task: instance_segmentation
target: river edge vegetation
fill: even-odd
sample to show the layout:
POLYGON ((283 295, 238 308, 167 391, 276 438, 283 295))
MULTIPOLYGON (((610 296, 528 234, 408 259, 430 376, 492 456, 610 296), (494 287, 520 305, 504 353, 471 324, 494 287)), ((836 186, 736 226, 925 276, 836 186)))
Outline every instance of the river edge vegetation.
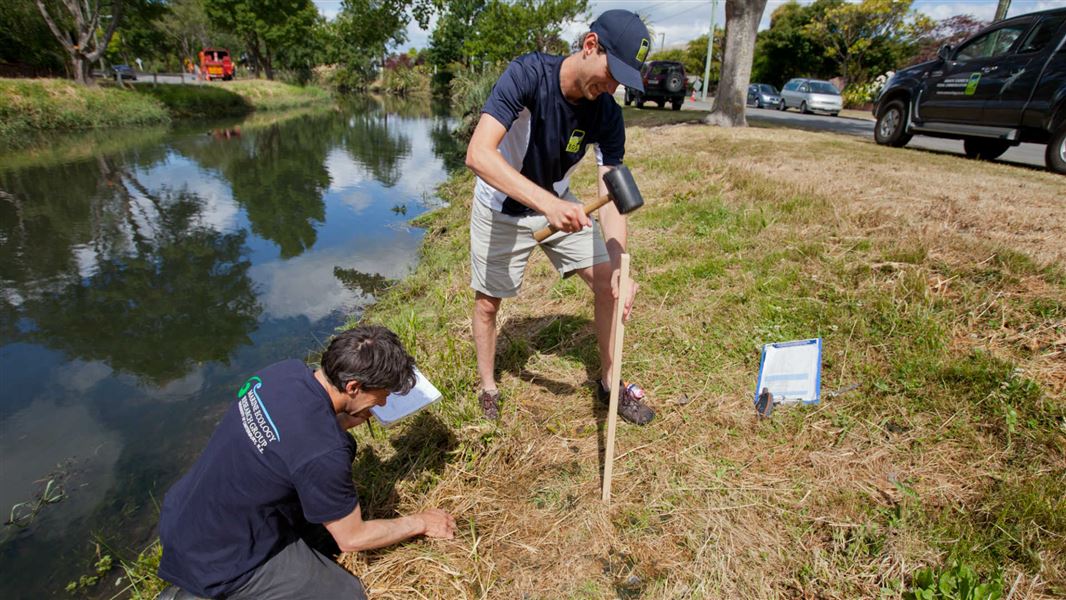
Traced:
MULTIPOLYGON (((1061 245, 1066 224, 1059 176, 1012 166, 965 161, 955 156, 878 146, 853 138, 783 129, 726 129, 682 124, 646 128, 629 126, 628 161, 648 204, 631 217, 630 249, 640 290, 637 311, 627 328, 624 375, 645 385, 659 416, 649 427, 619 426, 612 505, 599 502, 605 416, 589 387, 597 363, 589 292, 578 280, 560 280, 538 253, 518 299, 503 304, 497 362, 506 403, 499 425, 481 421, 469 324, 468 217, 472 177, 458 172, 438 190, 449 205, 416 220, 427 232, 418 270, 383 294, 363 318, 393 327, 445 395, 438 406, 392 430, 357 431, 360 452, 353 468, 365 514, 384 518, 436 505, 452 512, 462 526, 455 541, 416 541, 382 551, 345 555, 341 563, 360 575, 376 597, 535 598, 900 598, 950 580, 972 579, 987 585, 992 597, 1042 598, 1066 594, 1066 256, 1061 245), (752 396, 761 343, 817 336, 824 338, 823 402, 816 407, 780 408, 769 421, 755 421, 752 396)), ((152 575, 160 550, 156 544, 126 569, 136 597, 151 598, 160 584, 152 575)), ((574 190, 593 191, 594 166, 587 160, 574 177, 574 190)), ((978 597, 946 593, 933 598, 978 597)))
POLYGON ((48 79, 0 79, 0 147, 22 147, 31 144, 36 135, 47 132, 167 124, 173 119, 192 118, 213 118, 244 115, 250 112, 282 110, 332 101, 331 93, 313 86, 297 86, 278 82, 257 80, 193 85, 150 84, 142 83, 122 88, 110 85, 82 86, 66 80, 48 79))

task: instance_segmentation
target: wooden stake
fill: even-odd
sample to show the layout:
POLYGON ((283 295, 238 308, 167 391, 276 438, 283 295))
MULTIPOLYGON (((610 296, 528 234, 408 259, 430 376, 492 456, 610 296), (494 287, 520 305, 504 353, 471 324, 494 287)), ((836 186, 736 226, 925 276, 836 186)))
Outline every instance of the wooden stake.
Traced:
POLYGON ((629 277, 630 256, 624 252, 621 257, 618 297, 615 305, 612 329, 612 368, 609 376, 610 394, 605 451, 602 499, 605 504, 610 504, 614 454, 614 446, 621 375, 622 353, 624 333, 624 322, 623 317, 630 286, 629 277))

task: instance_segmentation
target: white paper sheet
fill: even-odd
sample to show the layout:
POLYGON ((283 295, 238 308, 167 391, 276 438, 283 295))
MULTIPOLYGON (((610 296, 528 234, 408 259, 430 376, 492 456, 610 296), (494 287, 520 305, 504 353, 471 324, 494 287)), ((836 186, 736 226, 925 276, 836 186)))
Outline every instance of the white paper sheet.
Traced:
POLYGON ((371 408, 372 414, 383 426, 387 427, 439 400, 443 395, 416 367, 415 372, 417 380, 415 387, 405 395, 391 394, 387 397, 385 405, 381 407, 376 406, 371 408))
POLYGON ((773 396, 775 403, 818 403, 820 399, 820 383, 822 338, 804 340, 767 344, 763 346, 760 368, 755 395, 755 403, 764 388, 768 389, 773 396))

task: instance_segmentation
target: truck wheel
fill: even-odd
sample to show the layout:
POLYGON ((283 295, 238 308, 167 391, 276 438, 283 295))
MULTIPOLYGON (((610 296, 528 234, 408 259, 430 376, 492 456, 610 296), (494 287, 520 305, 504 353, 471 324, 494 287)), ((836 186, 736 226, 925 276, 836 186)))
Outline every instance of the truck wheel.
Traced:
POLYGON ((635 104, 637 108, 643 108, 645 103, 643 97, 639 95, 638 94, 635 98, 635 104))
POLYGON ((1010 147, 1010 143, 1002 140, 979 138, 966 138, 964 141, 964 152, 967 157, 972 159, 993 160, 999 157, 1010 147))
POLYGON ((878 116, 874 132, 875 141, 879 144, 895 147, 905 146, 910 140, 913 135, 906 133, 907 107, 902 100, 897 99, 885 104, 878 116))
POLYGON ((803 114, 809 114, 809 110, 805 101, 802 101, 800 107, 800 112, 803 114))
POLYGON ((676 111, 680 110, 683 104, 684 98, 678 98, 673 100, 671 104, 672 110, 676 111))
POLYGON ((784 100, 782 99, 778 106, 778 110, 782 111, 783 112, 787 110, 787 106, 784 100))
POLYGON ((1059 129, 1052 137, 1046 148, 1045 158, 1047 167, 1050 171, 1062 174, 1066 174, 1066 124, 1059 127, 1059 129))

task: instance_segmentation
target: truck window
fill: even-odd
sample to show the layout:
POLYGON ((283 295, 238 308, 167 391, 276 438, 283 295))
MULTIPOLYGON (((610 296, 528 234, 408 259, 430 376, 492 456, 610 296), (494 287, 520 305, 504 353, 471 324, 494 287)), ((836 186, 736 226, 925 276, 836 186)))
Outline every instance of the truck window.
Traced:
POLYGON ((1045 19, 1034 27, 1033 31, 1028 35, 1019 48, 1018 53, 1022 54, 1040 52, 1055 38, 1055 34, 1066 19, 1066 16, 1058 16, 1045 19))
POLYGON ((956 55, 956 61, 966 61, 996 56, 1006 53, 1014 43, 1028 27, 1030 23, 1016 23, 992 31, 972 40, 963 46, 956 55))

